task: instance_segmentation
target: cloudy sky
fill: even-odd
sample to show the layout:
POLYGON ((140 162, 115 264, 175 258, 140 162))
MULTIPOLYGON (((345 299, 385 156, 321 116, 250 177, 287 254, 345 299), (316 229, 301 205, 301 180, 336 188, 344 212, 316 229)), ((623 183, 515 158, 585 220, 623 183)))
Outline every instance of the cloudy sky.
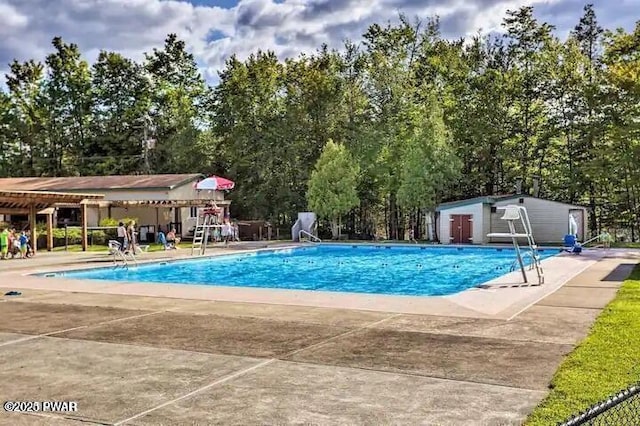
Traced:
MULTIPOLYGON (((506 11, 526 4, 534 5, 539 18, 556 25, 560 36, 572 28, 581 16, 585 0, 0 0, 0 72, 4 73, 11 60, 43 59, 51 49, 50 40, 59 34, 65 41, 77 43, 89 61, 93 61, 100 50, 114 50, 136 59, 142 59, 142 53, 162 45, 165 35, 173 31, 187 42, 209 81, 215 82, 217 73, 231 53, 235 53, 242 59, 256 49, 272 49, 281 57, 294 56, 301 52, 311 52, 325 42, 332 47, 339 47, 344 39, 358 40, 369 24, 394 20, 400 11, 411 16, 440 16, 443 34, 450 38, 472 34, 480 30, 486 32, 498 30, 506 11)), ((640 0, 593 0, 602 26, 609 28, 622 27, 630 30, 640 17, 640 0)))

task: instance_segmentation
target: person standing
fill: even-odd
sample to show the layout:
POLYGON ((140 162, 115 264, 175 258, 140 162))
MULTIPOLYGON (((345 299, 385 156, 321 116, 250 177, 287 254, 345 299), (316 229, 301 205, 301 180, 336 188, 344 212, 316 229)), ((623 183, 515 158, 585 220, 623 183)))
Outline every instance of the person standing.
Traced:
POLYGON ((117 240, 120 245, 120 250, 124 251, 127 232, 123 222, 119 222, 117 229, 117 240))
POLYGON ((7 228, 4 228, 2 232, 0 232, 0 253, 1 259, 5 259, 8 257, 9 243, 9 232, 7 228))
POLYGON ((228 219, 225 219, 224 223, 223 223, 221 231, 221 235, 225 245, 227 245, 230 239, 232 231, 231 226, 228 219))
POLYGON ((136 250, 136 238, 135 221, 131 221, 129 226, 127 230, 128 246, 128 250, 133 254, 135 254, 136 250))
POLYGON ((21 257, 22 259, 26 259, 28 254, 28 242, 29 240, 27 236, 25 231, 22 231, 19 238, 20 248, 21 257))

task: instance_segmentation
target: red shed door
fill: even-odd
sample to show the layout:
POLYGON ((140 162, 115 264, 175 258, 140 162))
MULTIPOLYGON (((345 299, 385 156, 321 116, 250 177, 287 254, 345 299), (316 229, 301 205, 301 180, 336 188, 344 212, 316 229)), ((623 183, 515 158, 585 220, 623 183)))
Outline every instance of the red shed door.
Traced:
POLYGON ((472 226, 473 222, 472 219, 472 215, 451 215, 450 218, 450 239, 451 243, 456 244, 467 244, 472 243, 472 226))

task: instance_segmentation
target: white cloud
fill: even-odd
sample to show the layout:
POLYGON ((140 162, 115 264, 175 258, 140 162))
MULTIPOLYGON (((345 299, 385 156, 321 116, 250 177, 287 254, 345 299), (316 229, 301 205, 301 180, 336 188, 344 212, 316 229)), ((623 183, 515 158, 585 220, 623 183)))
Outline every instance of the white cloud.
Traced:
MULTIPOLYGON (((274 50, 280 57, 315 51, 323 42, 332 47, 341 47, 343 39, 348 38, 358 41, 368 25, 374 22, 384 23, 397 18, 399 12, 424 17, 440 15, 444 36, 456 37, 474 34, 480 29, 486 32, 498 30, 507 10, 531 4, 553 23, 555 15, 565 26, 575 24, 583 6, 581 0, 287 0, 277 3, 272 0, 241 0, 236 7, 227 9, 210 6, 195 6, 187 1, 168 0, 0 0, 0 70, 11 60, 43 59, 52 49, 50 44, 52 37, 60 35, 65 41, 77 43, 90 61, 94 61, 100 49, 117 51, 140 61, 144 53, 161 46, 168 33, 174 32, 187 43, 210 80, 216 80, 216 72, 222 68, 226 59, 235 52, 241 60, 257 50, 274 50), (545 16, 545 10, 553 10, 553 16, 545 16)), ((597 0, 602 6, 603 14, 608 21, 632 23, 631 17, 614 15, 611 9, 606 9, 606 0, 597 0)))

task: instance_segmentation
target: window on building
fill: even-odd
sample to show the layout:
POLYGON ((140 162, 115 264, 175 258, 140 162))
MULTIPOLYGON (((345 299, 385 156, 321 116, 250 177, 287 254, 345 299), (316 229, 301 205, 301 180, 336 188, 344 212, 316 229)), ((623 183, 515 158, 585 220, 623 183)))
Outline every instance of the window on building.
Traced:
POLYGON ((196 207, 190 207, 190 218, 196 218, 198 215, 198 208, 196 207))

